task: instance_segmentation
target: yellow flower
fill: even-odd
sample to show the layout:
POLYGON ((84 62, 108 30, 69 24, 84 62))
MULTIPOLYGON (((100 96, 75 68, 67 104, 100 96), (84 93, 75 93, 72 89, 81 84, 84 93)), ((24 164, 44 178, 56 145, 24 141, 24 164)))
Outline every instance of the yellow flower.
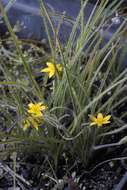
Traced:
POLYGON ((47 106, 41 102, 37 103, 30 103, 28 104, 28 108, 27 113, 28 111, 27 117, 23 120, 22 125, 23 125, 23 129, 24 131, 28 129, 30 127, 32 127, 36 129, 37 131, 38 129, 41 125, 42 125, 44 120, 43 121, 44 117, 43 119, 43 114, 42 110, 43 112, 46 108, 47 110, 47 106))
POLYGON ((97 125, 99 127, 103 126, 105 124, 109 124, 110 122, 111 115, 108 115, 104 117, 102 113, 98 113, 97 117, 93 116, 90 116, 91 124, 90 123, 91 127, 93 125, 97 125))
POLYGON ((47 62, 46 65, 48 66, 40 71, 43 72, 48 73, 49 78, 51 78, 57 74, 57 73, 60 74, 62 73, 63 68, 61 64, 55 64, 51 62, 47 62))
POLYGON ((43 117, 38 117, 28 116, 25 120, 24 118, 23 125, 23 129, 24 131, 28 129, 30 127, 32 127, 36 129, 37 131, 39 127, 43 122, 43 117))
POLYGON ((42 111, 48 108, 47 107, 47 106, 40 102, 41 103, 29 103, 28 106, 28 113, 29 113, 37 117, 39 117, 43 116, 43 115, 42 111))

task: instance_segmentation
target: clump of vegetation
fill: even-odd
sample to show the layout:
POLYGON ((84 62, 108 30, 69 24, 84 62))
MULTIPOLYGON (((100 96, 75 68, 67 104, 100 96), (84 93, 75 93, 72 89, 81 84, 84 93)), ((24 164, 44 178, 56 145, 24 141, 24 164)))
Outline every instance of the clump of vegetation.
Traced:
MULTIPOLYGON (((17 38, 1 5, 2 15, 10 33, 10 36, 5 43, 1 39, 0 50, 0 105, 2 126, 0 132, 1 144, 5 145, 3 151, 4 153, 17 152, 17 156, 28 151, 28 156, 37 153, 39 160, 43 161, 44 166, 40 171, 39 177, 49 177, 51 181, 49 188, 51 189, 55 183, 59 186, 58 174, 62 166, 61 178, 66 177, 70 174, 71 167, 81 164, 85 169, 94 164, 93 159, 97 151, 107 147, 117 146, 127 142, 127 137, 121 138, 116 142, 109 141, 107 137, 118 133, 127 128, 126 119, 126 109, 124 109, 126 104, 127 69, 121 70, 122 66, 121 62, 117 63, 117 57, 118 49, 122 47, 121 41, 125 23, 122 24, 107 43, 100 48, 103 42, 103 37, 100 32, 110 21, 111 16, 114 14, 118 6, 113 3, 109 5, 105 10, 108 1, 102 1, 99 6, 95 6, 87 23, 84 24, 84 16, 83 11, 87 3, 86 0, 81 8, 80 12, 73 26, 72 31, 68 40, 64 47, 59 40, 58 33, 53 24, 50 13, 46 9, 45 5, 41 1, 41 13, 43 16, 51 53, 47 53, 42 47, 39 47, 34 44, 30 44, 27 49, 25 48, 26 42, 17 38), (54 34, 54 40, 48 29, 49 23, 54 34), (77 37, 77 31, 80 27, 80 33, 77 37)), ((14 177, 14 183, 17 177, 15 172, 14 177)), ((16 159, 13 163, 16 164, 16 159)), ((68 183, 68 180, 63 180, 68 183)))

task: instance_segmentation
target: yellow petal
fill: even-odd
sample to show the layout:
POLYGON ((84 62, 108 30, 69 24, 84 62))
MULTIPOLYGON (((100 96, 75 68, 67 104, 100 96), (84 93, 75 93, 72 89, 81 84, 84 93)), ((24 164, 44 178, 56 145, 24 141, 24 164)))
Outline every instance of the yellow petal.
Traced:
POLYGON ((96 125, 96 122, 92 122, 91 124, 90 122, 90 126, 96 125))
POLYGON ((30 113, 33 113, 33 110, 31 109, 26 112, 30 113))
POLYGON ((111 122, 109 121, 103 121, 103 124, 107 124, 111 122))
POLYGON ((97 118, 93 116, 90 115, 90 120, 96 123, 97 122, 97 118))
POLYGON ((48 108, 46 105, 42 105, 41 108, 42 111, 48 108))
POLYGON ((45 68, 41 70, 41 72, 45 72, 46 73, 50 72, 49 68, 45 68))
POLYGON ((55 65, 51 62, 47 62, 46 64, 49 68, 50 67, 55 65))
POLYGON ((42 112, 35 112, 37 113, 33 113, 33 117, 42 117, 43 116, 42 112))
POLYGON ((103 121, 103 117, 102 113, 98 113, 97 118, 98 122, 102 122, 103 121))
POLYGON ((55 65, 52 63, 47 63, 49 71, 55 70, 55 65))
POLYGON ((49 76, 49 78, 52 78, 55 74, 55 72, 54 71, 50 71, 49 76))
POLYGON ((103 119, 103 117, 102 113, 98 113, 97 118, 99 119, 103 119))
POLYGON ((29 109, 30 107, 31 109, 34 104, 33 103, 29 103, 28 105, 29 109))
POLYGON ((101 123, 97 123, 98 128, 99 127, 102 127, 103 125, 103 123, 99 122, 101 123))
POLYGON ((104 117, 103 121, 105 122, 109 120, 110 120, 111 116, 112 115, 108 115, 104 117))
POLYGON ((44 103, 40 102, 36 104, 38 105, 39 106, 40 106, 44 103))

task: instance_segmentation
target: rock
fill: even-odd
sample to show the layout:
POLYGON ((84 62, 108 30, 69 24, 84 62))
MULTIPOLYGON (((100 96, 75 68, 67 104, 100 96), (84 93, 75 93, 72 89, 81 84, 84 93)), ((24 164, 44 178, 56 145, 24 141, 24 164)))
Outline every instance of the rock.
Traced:
MULTIPOLYGON (((9 187, 8 190, 14 190, 14 187, 9 187)), ((22 190, 18 187, 15 187, 15 190, 22 190)))

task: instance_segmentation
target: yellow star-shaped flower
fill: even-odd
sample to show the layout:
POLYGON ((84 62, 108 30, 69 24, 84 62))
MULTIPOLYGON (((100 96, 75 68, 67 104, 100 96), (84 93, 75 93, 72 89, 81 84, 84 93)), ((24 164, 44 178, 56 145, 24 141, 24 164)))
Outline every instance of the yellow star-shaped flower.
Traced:
POLYGON ((60 74, 62 73, 63 68, 61 64, 55 64, 51 62, 47 62, 46 65, 48 66, 40 71, 43 72, 48 73, 49 78, 51 78, 57 74, 57 73, 60 74))
POLYGON ((42 111, 48 108, 47 107, 47 106, 42 103, 29 103, 28 106, 28 113, 29 113, 37 117, 39 117, 43 116, 42 111))
POLYGON ((111 115, 108 115, 104 117, 102 113, 98 113, 97 117, 93 116, 90 116, 91 124, 90 123, 91 126, 96 125, 99 127, 103 126, 105 124, 109 124, 110 122, 111 115))

